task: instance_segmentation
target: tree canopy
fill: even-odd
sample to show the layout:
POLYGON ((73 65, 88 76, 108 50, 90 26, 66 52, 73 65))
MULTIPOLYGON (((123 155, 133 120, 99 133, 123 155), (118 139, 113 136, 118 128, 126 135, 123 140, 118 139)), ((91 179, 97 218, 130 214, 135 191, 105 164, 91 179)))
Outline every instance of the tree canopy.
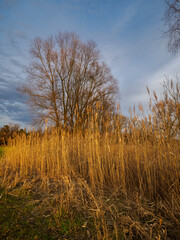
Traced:
POLYGON ((165 23, 167 27, 167 29, 165 32, 165 33, 168 38, 168 47, 171 52, 175 53, 179 50, 180 46, 180 0, 166 0, 167 8, 165 14, 165 23))
POLYGON ((46 119, 50 123, 58 127, 62 123, 73 128, 75 121, 75 114, 78 113, 84 122, 88 115, 88 109, 95 109, 99 102, 101 106, 99 109, 101 115, 108 111, 110 112, 114 111, 118 92, 118 87, 117 82, 112 75, 110 70, 106 64, 101 60, 100 53, 94 41, 82 42, 75 33, 60 33, 54 37, 52 36, 45 40, 38 38, 34 38, 30 52, 32 58, 30 64, 26 67, 27 75, 27 81, 21 90, 21 91, 29 96, 29 103, 32 109, 35 114, 37 123, 45 123, 46 119))

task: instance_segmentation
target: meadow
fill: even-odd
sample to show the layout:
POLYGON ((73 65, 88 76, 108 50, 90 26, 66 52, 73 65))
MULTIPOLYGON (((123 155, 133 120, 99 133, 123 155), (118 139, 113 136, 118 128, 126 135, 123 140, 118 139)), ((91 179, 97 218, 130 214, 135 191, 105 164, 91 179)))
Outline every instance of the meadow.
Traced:
POLYGON ((54 128, 48 128, 43 132, 32 131, 28 135, 24 134, 17 135, 14 139, 10 140, 7 147, 0 158, 1 205, 0 209, 1 215, 0 235, 7 239, 117 239, 178 239, 180 226, 180 143, 178 139, 166 135, 166 129, 162 132, 157 128, 155 119, 151 122, 146 118, 139 120, 137 115, 132 117, 127 127, 123 128, 120 115, 116 116, 113 120, 105 119, 103 132, 99 124, 97 115, 93 116, 84 129, 79 124, 72 132, 62 126, 58 129, 54 128))

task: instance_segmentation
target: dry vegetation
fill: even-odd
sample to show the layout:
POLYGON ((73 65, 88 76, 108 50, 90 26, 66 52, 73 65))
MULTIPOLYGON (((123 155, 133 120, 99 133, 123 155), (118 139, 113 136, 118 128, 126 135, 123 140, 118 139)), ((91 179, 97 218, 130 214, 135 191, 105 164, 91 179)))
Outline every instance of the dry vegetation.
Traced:
POLYGON ((121 129, 121 116, 116 116, 115 120, 106 120, 103 133, 99 127, 97 114, 88 122, 86 130, 77 126, 72 133, 62 127, 58 129, 48 129, 43 133, 32 132, 28 135, 23 134, 10 141, 7 149, 0 162, 1 187, 15 191, 20 188, 42 197, 37 200, 40 205, 46 204, 44 212, 49 211, 54 214, 58 229, 58 222, 64 211, 69 214, 73 213, 77 216, 81 216, 83 220, 81 226, 83 230, 79 235, 70 239, 178 239, 180 223, 180 207, 179 203, 180 191, 180 149, 179 140, 164 136, 165 132, 161 132, 155 127, 156 121, 151 116, 140 121, 137 116, 133 116, 125 129, 121 129))

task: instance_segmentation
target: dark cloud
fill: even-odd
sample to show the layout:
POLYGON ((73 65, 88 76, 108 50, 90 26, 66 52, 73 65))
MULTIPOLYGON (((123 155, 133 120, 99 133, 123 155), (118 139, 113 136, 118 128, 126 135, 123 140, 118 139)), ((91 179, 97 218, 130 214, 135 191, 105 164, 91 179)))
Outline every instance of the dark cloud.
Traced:
POLYGON ((31 117, 28 111, 27 110, 27 106, 24 104, 19 102, 5 101, 4 102, 0 102, 0 118, 1 116, 0 123, 0 127, 1 127, 6 124, 9 124, 10 122, 15 123, 20 123, 21 127, 23 127, 29 125, 31 121, 31 117))
POLYGON ((9 76, 4 79, 5 78, 0 77, 0 101, 3 100, 11 100, 15 101, 22 102, 26 101, 26 98, 19 93, 17 89, 22 85, 22 82, 20 81, 12 81, 12 77, 10 76, 9 76))
POLYGON ((10 101, 22 101, 22 100, 19 93, 16 91, 16 87, 15 86, 15 90, 13 85, 11 86, 7 84, 8 85, 1 86, 0 102, 7 101, 5 100, 10 101))
POLYGON ((0 99, 0 117, 1 115, 0 127, 2 127, 2 125, 9 124, 9 120, 8 122, 5 122, 5 119, 11 119, 11 122, 15 123, 20 122, 24 125, 26 125, 30 124, 31 120, 31 117, 29 112, 27 109, 27 105, 19 102, 6 101, 2 102, 1 101, 0 99), (4 119, 4 121, 1 120, 4 119))
POLYGON ((27 124, 31 121, 31 117, 27 107, 26 102, 27 98, 26 97, 21 95, 17 90, 18 83, 16 82, 15 81, 12 85, 12 81, 6 79, 0 78, 0 112, 1 118, 0 125, 6 124, 10 124, 9 123, 4 121, 9 121, 10 118, 11 122, 18 123, 16 122, 27 124), (3 123, 2 122, 2 118, 3 120, 4 118, 3 123))
POLYGON ((31 118, 28 111, 26 110, 26 106, 24 106, 24 108, 19 110, 18 112, 17 110, 13 116, 14 121, 22 122, 28 124, 30 123, 31 118))
POLYGON ((9 103, 0 103, 0 117, 1 115, 0 123, 0 127, 1 127, 6 124, 9 124, 10 122, 15 123, 21 123, 21 127, 29 125, 32 119, 30 115, 28 109, 27 111, 27 107, 25 104, 19 105, 18 101, 13 104, 10 103, 12 102, 7 102, 9 103))

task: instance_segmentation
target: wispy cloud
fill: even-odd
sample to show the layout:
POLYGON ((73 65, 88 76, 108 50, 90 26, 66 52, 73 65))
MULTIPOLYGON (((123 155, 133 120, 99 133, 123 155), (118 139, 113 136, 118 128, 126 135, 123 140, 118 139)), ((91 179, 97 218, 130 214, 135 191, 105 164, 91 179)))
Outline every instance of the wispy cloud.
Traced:
MULTIPOLYGON (((13 123, 17 123, 21 125, 23 127, 30 126, 30 119, 31 119, 27 111, 21 109, 16 106, 3 106, 1 103, 0 108, 0 126, 2 126, 6 124, 13 123)), ((25 109, 25 106, 22 107, 25 109)))
POLYGON ((118 19, 114 27, 113 28, 113 33, 116 34, 122 31, 133 19, 137 13, 139 2, 140 1, 137 1, 133 3, 128 6, 123 13, 118 19))
MULTIPOLYGON (((18 124, 21 128, 32 129, 32 127, 30 123, 28 123, 22 118, 19 120, 15 120, 14 115, 10 114, 12 115, 4 115, 0 113, 0 127, 1 127, 7 124, 9 125, 10 124, 18 124)), ((18 115, 21 117, 24 117, 20 115, 18 115)))
POLYGON ((0 126, 11 123, 21 123, 21 126, 30 126, 31 117, 30 116, 25 103, 20 102, 18 98, 17 101, 13 101, 15 100, 13 97, 10 99, 0 99, 0 126))
POLYGON ((147 80, 147 85, 152 89, 158 91, 156 92, 160 92, 161 87, 160 85, 166 77, 174 79, 175 76, 179 76, 179 81, 180 79, 180 56, 176 56, 171 62, 167 63, 150 76, 147 80))
POLYGON ((20 38, 23 39, 27 39, 27 34, 23 31, 18 30, 14 30, 12 33, 14 37, 20 38))
POLYGON ((129 104, 129 106, 133 106, 134 105, 138 106, 139 103, 142 103, 146 110, 148 108, 149 96, 146 90, 147 85, 150 90, 151 94, 155 91, 158 97, 161 97, 163 89, 162 86, 163 81, 167 80, 165 79, 167 78, 171 79, 175 79, 176 76, 179 77, 179 82, 180 80, 180 70, 179 66, 180 62, 180 56, 177 56, 176 58, 160 67, 156 72, 144 79, 144 83, 143 87, 139 87, 138 95, 135 91, 131 93, 129 98, 126 98, 126 101, 123 100, 123 102, 125 102, 129 104))

